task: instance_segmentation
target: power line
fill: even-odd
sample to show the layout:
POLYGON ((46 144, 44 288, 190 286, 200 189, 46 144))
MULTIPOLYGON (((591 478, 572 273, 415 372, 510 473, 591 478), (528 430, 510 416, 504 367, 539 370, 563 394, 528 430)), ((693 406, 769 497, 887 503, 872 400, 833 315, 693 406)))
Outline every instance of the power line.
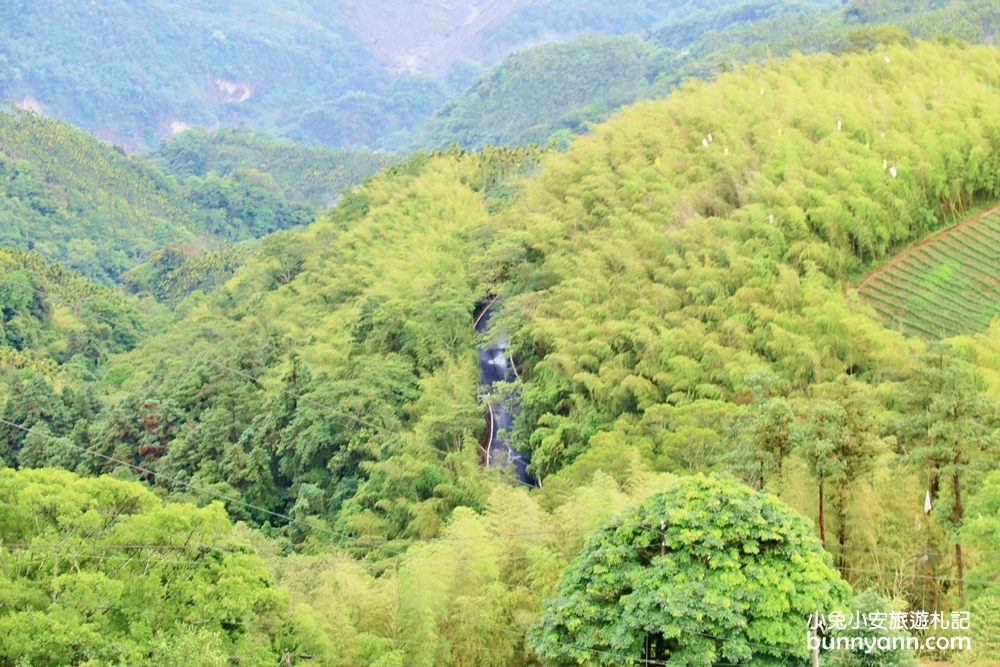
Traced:
MULTIPOLYGON (((376 429, 394 436, 401 436, 401 433, 370 422, 348 413, 324 404, 307 397, 282 389, 282 392, 294 398, 303 400, 343 417, 350 419, 365 426, 376 429)), ((50 293, 28 284, 17 281, 12 281, 42 296, 56 300, 66 306, 76 309, 88 310, 94 317, 116 327, 123 327, 122 322, 116 322, 91 309, 81 308, 79 304, 72 303, 50 293)), ((263 386, 262 380, 247 373, 224 365, 205 356, 200 355, 206 362, 228 371, 239 375, 259 386, 263 386)), ((182 356, 188 353, 176 346, 167 344, 165 347, 182 356)))
POLYGON ((883 548, 864 545, 841 545, 837 543, 823 543, 824 548, 829 549, 837 549, 891 553, 895 553, 926 556, 944 556, 949 557, 955 555, 951 553, 923 550, 910 550, 883 548))
MULTIPOLYGON (((229 501, 292 523, 305 525, 312 529, 336 535, 341 541, 330 546, 344 547, 349 543, 390 552, 397 557, 403 555, 403 551, 386 547, 386 543, 428 544, 461 539, 490 539, 490 536, 483 536, 459 538, 437 538, 430 540, 394 540, 380 541, 364 540, 257 506, 239 499, 195 486, 191 484, 106 455, 91 448, 81 447, 65 439, 48 434, 40 434, 68 446, 92 454, 150 476, 158 477, 200 493, 206 493, 222 500, 229 501)), ((402 433, 389 429, 300 394, 281 388, 280 391, 286 395, 306 402, 365 426, 399 437, 405 437, 402 433)), ((915 555, 951 555, 939 552, 892 550, 859 545, 843 545, 825 545, 825 547, 852 549, 875 552, 909 553, 915 555)), ((206 362, 216 367, 244 378, 262 387, 262 379, 202 355, 198 355, 206 362)), ((74 304, 31 285, 18 282, 23 286, 41 295, 58 301, 68 306, 79 309, 79 304, 74 304)), ((598 509, 582 503, 574 496, 555 493, 553 495, 600 513, 606 512, 607 508, 598 509)), ((918 578, 948 581, 958 581, 960 579, 927 575, 897 573, 918 578)), ((121 322, 116 322, 88 308, 93 316, 114 326, 121 326, 121 322)), ((37 433, 31 429, 0 418, 0 422, 28 433, 37 433)), ((839 568, 843 571, 853 571, 871 574, 887 574, 879 571, 850 568, 839 568)), ((994 582, 965 581, 992 586, 994 582)), ((170 349, 180 354, 180 349, 172 345, 166 345, 170 349)), ((438 455, 448 453, 428 447, 438 455)), ((528 558, 511 556, 509 560, 528 558)), ((583 529, 578 532, 593 531, 597 529, 583 529)), ((530 488, 528 484, 516 479, 519 483, 530 488)), ((552 531, 553 535, 568 531, 552 531)), ((487 305, 480 317, 489 309, 487 305)))
MULTIPOLYGON (((149 557, 143 558, 124 555, 105 555, 101 556, 80 554, 73 554, 63 551, 54 551, 48 550, 36 551, 30 550, 18 550, 12 553, 21 553, 30 554, 37 553, 46 554, 65 555, 67 561, 78 561, 82 560, 104 562, 119 562, 123 564, 136 563, 151 563, 159 565, 189 565, 209 566, 220 564, 206 559, 171 559, 149 557)), ((232 552, 226 555, 250 555, 232 552)), ((0 561, 5 555, 0 549, 0 561)))
MULTIPOLYGON (((242 553, 239 546, 200 545, 134 544, 121 545, 93 543, 60 543, 44 544, 0 542, 0 549, 4 548, 22 550, 63 549, 124 550, 174 549, 191 551, 202 550, 212 550, 233 553, 242 553)), ((543 531, 523 533, 506 533, 459 537, 441 537, 423 540, 411 540, 387 541, 386 544, 403 545, 414 545, 423 544, 430 545, 477 540, 488 540, 501 541, 516 537, 544 535, 568 535, 595 532, 603 527, 584 529, 577 529, 562 531, 543 531)), ((933 554, 937 552, 911 552, 891 549, 885 550, 868 547, 859 547, 867 551, 887 551, 891 553, 933 554)), ((340 547, 347 546, 339 543, 321 543, 311 542, 308 546, 323 546, 340 547)), ((526 556, 496 556, 497 560, 531 559, 526 556)), ((633 545, 623 545, 612 549, 629 549, 652 548, 656 546, 640 547, 633 545)), ((940 555, 951 556, 954 554, 944 553, 940 555)), ((605 550, 586 552, 597 553, 605 550)), ((361 546, 370 546, 369 542, 361 546)), ((851 568, 835 568, 845 570, 851 568)))
MULTIPOLYGON (((28 547, 24 548, 8 549, 13 553, 63 554, 82 560, 137 562, 153 562, 167 564, 214 564, 203 559, 167 560, 156 558, 140 558, 133 556, 99 556, 87 554, 75 553, 70 549, 28 547)), ((1000 585, 999 580, 982 580, 903 572, 896 570, 871 570, 845 567, 836 569, 842 571, 862 573, 880 576, 898 576, 908 578, 955 583, 960 582, 987 587, 1000 585)), ((459 558, 404 558, 403 564, 437 563, 445 564, 515 562, 533 560, 533 556, 511 556, 488 554, 479 557, 459 558)), ((624 546, 586 552, 586 555, 600 555, 612 553, 626 553, 631 550, 647 549, 647 547, 624 546)), ((247 552, 235 551, 220 551, 226 555, 252 555, 247 552)), ((496 580, 495 582, 515 590, 524 587, 496 580)), ((0 545, 0 558, 4 557, 3 548, 10 545, 0 545)))
MULTIPOLYGON (((206 545, 202 544, 184 545, 156 544, 119 544, 51 543, 45 544, 4 542, 0 541, 0 549, 6 548, 21 549, 48 548, 84 548, 122 550, 156 549, 206 550, 227 551, 241 548, 233 545, 206 545)), ((232 552, 239 553, 237 550, 232 552)))
MULTIPOLYGON (((287 396, 307 402, 339 416, 346 417, 364 425, 379 429, 390 434, 409 441, 413 444, 417 444, 438 456, 449 454, 423 443, 415 442, 407 437, 402 433, 381 427, 320 402, 282 387, 280 391, 287 396)), ((262 387, 264 386, 262 379, 240 370, 225 365, 210 358, 206 355, 198 355, 204 361, 221 369, 238 375, 262 387)), ((82 309, 78 304, 74 304, 43 290, 37 288, 32 285, 15 281, 28 289, 48 298, 52 298, 71 308, 82 309)), ((293 521, 290 517, 248 504, 240 500, 202 489, 201 492, 212 493, 221 499, 228 499, 248 507, 256 509, 293 521)), ((592 507, 581 502, 574 496, 557 493, 551 494, 571 501, 594 512, 603 513, 607 510, 592 507)), ((110 319, 91 309, 82 308, 88 310, 95 317, 111 325, 121 327, 121 323, 110 319)), ((187 351, 183 351, 177 346, 168 344, 163 346, 181 356, 187 355, 187 351)), ((148 474, 154 475, 158 474, 115 459, 113 461, 132 468, 141 470, 148 474)), ((534 489, 531 485, 524 482, 515 476, 515 481, 529 489, 534 489)), ((199 490, 197 486, 173 480, 177 483, 182 483, 194 490, 199 490)), ((378 547, 378 542, 364 542, 365 546, 378 547)), ((50 439, 55 439, 64 444, 73 444, 49 435, 50 439)), ((488 307, 480 315, 480 319, 488 309, 488 307)), ((162 475, 158 475, 164 479, 172 479, 162 475)), ((495 297, 490 306, 500 297, 495 297)), ((0 420, 0 422, 9 424, 11 423, 0 420)), ((23 428, 15 425, 16 428, 23 428)), ((474 321, 478 322, 479 318, 474 321)))
POLYGON ((987 586, 993 586, 1000 585, 1000 580, 977 580, 965 578, 950 577, 893 571, 886 571, 870 570, 846 567, 840 569, 845 571, 881 575, 893 575, 925 580, 943 581, 950 582, 962 582, 967 584, 971 584, 987 586))
POLYGON ((196 492, 207 494, 222 500, 227 500, 253 510, 297 524, 305 525, 315 530, 320 530, 341 538, 346 538, 351 541, 391 552, 400 556, 403 552, 361 540, 316 524, 296 519, 287 515, 264 508, 245 501, 210 490, 198 487, 186 482, 113 457, 91 448, 79 446, 65 438, 58 438, 50 434, 38 432, 0 417, 0 423, 7 425, 27 433, 39 435, 52 439, 74 449, 92 454, 111 462, 125 466, 137 472, 164 479, 168 481, 188 488, 196 492))

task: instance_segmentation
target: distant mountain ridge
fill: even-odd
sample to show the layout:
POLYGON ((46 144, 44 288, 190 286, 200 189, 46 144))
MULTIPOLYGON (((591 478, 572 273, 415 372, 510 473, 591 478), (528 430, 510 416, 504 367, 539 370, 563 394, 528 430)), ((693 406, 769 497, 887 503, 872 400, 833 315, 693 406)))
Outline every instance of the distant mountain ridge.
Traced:
POLYGON ((583 37, 567 42, 545 44, 511 55, 502 64, 475 79, 464 93, 447 101, 427 120, 414 146, 441 150, 454 142, 467 149, 479 149, 486 145, 521 145, 532 142, 545 143, 552 137, 563 145, 571 134, 584 134, 588 126, 633 101, 665 96, 687 78, 707 79, 747 62, 759 63, 794 52, 857 51, 914 37, 926 39, 948 35, 974 43, 989 43, 993 38, 993 25, 1000 20, 1000 4, 994 0, 958 0, 907 2, 896 0, 856 0, 843 6, 817 2, 791 2, 787 0, 754 0, 748 2, 706 5, 679 18, 652 25, 634 34, 599 38, 583 37))
MULTIPOLYGON (((335 199, 341 189, 355 184, 391 162, 388 156, 303 147, 267 139, 255 144, 252 137, 231 138, 221 167, 203 156, 202 171, 186 173, 175 164, 179 181, 142 156, 132 155, 61 122, 47 119, 29 111, 0 107, 0 244, 36 252, 105 285, 118 282, 123 273, 145 262, 166 246, 189 248, 180 254, 189 255, 196 249, 245 240, 313 221, 315 210, 335 199), (296 180, 296 187, 280 185, 270 171, 276 171, 285 182, 296 180)), ((192 151, 175 150, 173 155, 181 167, 192 151)), ((216 152, 228 142, 224 137, 215 142, 216 152)))
POLYGON ((647 0, 542 0, 537 2, 485 0, 379 0, 370 3, 359 0, 109 0, 99 3, 11 0, 0 5, 0 99, 8 99, 25 108, 66 121, 130 151, 149 149, 189 127, 247 126, 309 143, 391 150, 405 149, 428 117, 450 96, 466 89, 473 76, 493 66, 513 51, 583 35, 615 35, 635 33, 685 19, 689 15, 747 4, 742 0, 664 3, 647 0))

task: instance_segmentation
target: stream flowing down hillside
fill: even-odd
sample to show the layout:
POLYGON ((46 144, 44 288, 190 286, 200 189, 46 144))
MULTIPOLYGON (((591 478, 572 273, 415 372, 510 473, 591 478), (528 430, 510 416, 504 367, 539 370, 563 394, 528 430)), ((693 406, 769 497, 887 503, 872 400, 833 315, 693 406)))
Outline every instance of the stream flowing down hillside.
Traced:
MULTIPOLYGON (((504 336, 500 334, 496 339, 482 344, 478 349, 478 359, 480 371, 480 396, 486 403, 489 409, 489 433, 486 448, 486 466, 500 468, 512 466, 519 483, 535 487, 535 481, 527 471, 528 459, 521 453, 511 448, 508 443, 506 434, 510 432, 514 415, 517 410, 516 397, 496 395, 492 386, 499 382, 512 382, 516 378, 512 362, 507 352, 508 342, 504 336)), ((484 335, 489 329, 490 320, 497 306, 495 299, 475 320, 474 325, 476 332, 484 335)))

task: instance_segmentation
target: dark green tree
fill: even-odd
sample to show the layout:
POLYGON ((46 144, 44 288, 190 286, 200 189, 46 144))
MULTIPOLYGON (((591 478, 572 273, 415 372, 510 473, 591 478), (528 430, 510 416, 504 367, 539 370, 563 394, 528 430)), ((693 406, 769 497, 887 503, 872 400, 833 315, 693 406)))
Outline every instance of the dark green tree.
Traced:
POLYGON ((754 401, 747 412, 740 415, 732 421, 729 437, 732 447, 725 459, 729 468, 754 488, 763 489, 772 475, 780 482, 784 460, 795 446, 795 415, 792 405, 783 396, 773 395, 777 379, 772 373, 759 372, 747 377, 746 381, 754 396, 754 401))
POLYGON ((996 423, 997 409, 992 400, 980 390, 975 374, 962 364, 948 345, 942 343, 933 345, 914 368, 905 384, 902 399, 906 416, 902 425, 902 440, 911 464, 926 475, 934 511, 954 536, 959 599, 964 600, 964 561, 961 541, 958 536, 965 514, 963 495, 976 486, 982 475, 997 461, 997 442, 992 430, 996 423))
POLYGON ((870 386, 843 377, 838 382, 819 385, 815 388, 815 398, 808 402, 795 436, 799 443, 797 448, 817 481, 818 490, 819 529, 821 541, 827 546, 826 531, 825 500, 830 497, 837 526, 838 566, 845 566, 844 553, 847 541, 847 509, 853 484, 872 470, 876 457, 885 450, 885 443, 876 433, 875 417, 880 406, 873 397, 870 386))
MULTIPOLYGON (((830 654, 828 665, 835 667, 915 667, 917 663, 912 650, 897 649, 870 651, 863 649, 846 650, 842 649, 830 654)), ((887 614, 892 611, 890 601, 882 597, 872 588, 855 596, 851 603, 850 614, 869 614, 873 612, 881 612, 887 614)), ((837 630, 832 633, 835 637, 839 634, 851 637, 862 637, 876 640, 881 637, 898 638, 908 637, 906 631, 894 631, 882 628, 861 627, 860 629, 837 630)))

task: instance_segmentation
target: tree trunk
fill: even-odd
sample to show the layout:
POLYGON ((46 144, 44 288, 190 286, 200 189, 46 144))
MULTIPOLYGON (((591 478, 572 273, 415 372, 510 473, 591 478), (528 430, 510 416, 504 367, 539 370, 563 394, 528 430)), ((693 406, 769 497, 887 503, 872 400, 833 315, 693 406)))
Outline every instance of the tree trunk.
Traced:
POLYGON ((965 602, 964 593, 964 565, 963 561, 962 548, 960 543, 956 542, 955 547, 956 565, 957 563, 958 586, 960 606, 964 606, 965 602))
POLYGON ((846 500, 842 495, 838 494, 837 499, 836 513, 838 522, 837 529, 838 552, 836 561, 838 569, 843 570, 846 566, 846 560, 845 556, 846 546, 846 508, 845 510, 846 500))
POLYGON ((660 665, 664 664, 669 656, 666 646, 666 642, 662 634, 647 634, 645 642, 642 664, 647 665, 660 665))
POLYGON ((824 547, 826 547, 825 528, 824 501, 824 486, 822 477, 820 477, 818 486, 819 492, 819 526, 821 542, 824 547))
MULTIPOLYGON (((954 474, 952 482, 954 495, 953 518, 953 526, 956 531, 959 529, 964 513, 962 502, 960 486, 960 478, 958 474, 954 474)), ((961 544, 956 540, 955 549, 956 565, 957 569, 958 585, 960 604, 964 606, 965 602, 964 593, 964 565, 961 544)))

